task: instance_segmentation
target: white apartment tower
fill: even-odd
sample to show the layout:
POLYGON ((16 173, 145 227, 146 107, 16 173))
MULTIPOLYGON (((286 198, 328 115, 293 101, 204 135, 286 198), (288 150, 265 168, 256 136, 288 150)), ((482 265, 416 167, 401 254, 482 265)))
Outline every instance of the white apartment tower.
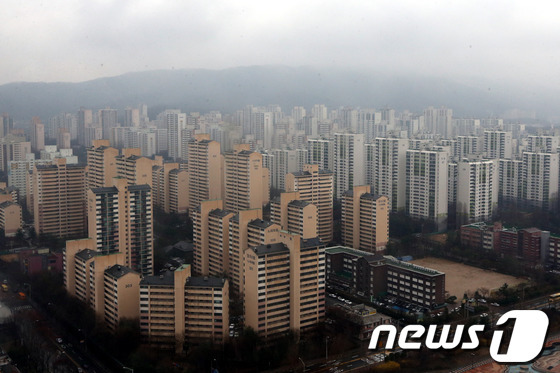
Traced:
POLYGON ((364 148, 364 134, 341 133, 337 133, 333 136, 335 141, 334 148, 335 198, 340 199, 345 191, 352 189, 356 185, 365 185, 364 148))
POLYGON ((485 157, 491 159, 511 159, 512 155, 512 136, 511 132, 499 131, 484 131, 484 147, 485 157))
POLYGON ((415 218, 427 219, 434 222, 438 231, 442 231, 446 230, 448 209, 448 153, 444 151, 430 150, 407 150, 406 161, 406 195, 405 210, 407 214, 415 218))
POLYGON ((456 206, 457 216, 457 224, 461 225, 490 220, 497 206, 498 200, 498 160, 484 160, 482 161, 462 161, 457 163, 457 202, 456 206))
POLYGON ((540 208, 546 210, 556 211, 558 198, 559 166, 559 153, 535 153, 525 152, 522 157, 523 165, 522 194, 522 199, 527 206, 540 208))
POLYGON ((406 159, 406 152, 409 147, 409 143, 408 139, 389 138, 376 138, 372 144, 366 144, 366 184, 372 186, 372 190, 374 194, 389 196, 389 203, 391 211, 396 211, 405 207, 405 199, 406 171, 405 167, 406 159))

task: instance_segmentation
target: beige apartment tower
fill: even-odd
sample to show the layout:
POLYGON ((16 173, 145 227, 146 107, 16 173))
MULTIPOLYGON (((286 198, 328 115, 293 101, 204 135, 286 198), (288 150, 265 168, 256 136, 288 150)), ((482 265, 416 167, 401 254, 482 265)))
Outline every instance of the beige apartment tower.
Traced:
POLYGON ((229 272, 229 226, 233 213, 222 209, 223 205, 223 200, 211 200, 209 201, 203 201, 198 207, 191 211, 193 223, 194 262, 193 267, 195 273, 204 276, 210 275, 219 276, 229 272))
POLYGON ((139 285, 141 278, 140 274, 125 266, 117 264, 108 268, 104 271, 103 284, 103 290, 105 303, 104 312, 104 321, 109 330, 114 332, 122 319, 138 319, 140 315, 139 298, 140 292, 139 285))
POLYGON ((315 327, 325 318, 325 247, 318 239, 302 240, 299 235, 281 231, 279 235, 279 242, 261 245, 247 249, 244 253, 244 294, 245 322, 246 326, 252 327, 258 334, 267 339, 273 339, 283 335, 290 330, 305 331, 315 327))
POLYGON ((188 142, 188 163, 189 181, 188 185, 189 205, 189 209, 194 209, 204 200, 223 199, 223 157, 220 150, 220 144, 216 141, 210 140, 210 134, 198 134, 188 142))
POLYGON ((139 185, 146 184, 152 187, 152 166, 154 165, 154 161, 146 157, 140 156, 141 152, 139 148, 122 149, 122 155, 116 157, 117 173, 118 176, 126 179, 129 184, 135 184, 139 185))
POLYGON ((188 187, 189 179, 188 171, 180 168, 180 164, 176 162, 170 163, 162 163, 152 166, 152 191, 154 206, 157 207, 167 213, 186 213, 188 209, 189 195, 188 187))
POLYGON ((286 192, 292 192, 297 191, 300 195, 299 199, 314 204, 317 208, 317 234, 322 241, 327 244, 333 240, 333 207, 334 185, 334 175, 331 171, 321 170, 319 165, 304 165, 302 172, 290 173, 286 175, 286 192))
POLYGON ((309 202, 301 200, 299 192, 286 192, 271 201, 271 221, 281 226, 285 230, 292 233, 298 234, 304 239, 317 237, 317 207, 309 202))
POLYGON ((389 200, 387 196, 377 196, 370 193, 372 187, 368 186, 357 186, 343 194, 342 201, 342 215, 341 219, 342 237, 343 245, 371 252, 375 252, 384 250, 387 244, 389 236, 389 200))
POLYGON ((91 147, 87 148, 87 163, 88 167, 87 180, 87 188, 93 188, 108 187, 112 186, 112 179, 117 176, 117 165, 116 158, 119 154, 119 150, 110 146, 109 140, 94 140, 91 147))
POLYGON ((22 228, 22 209, 20 205, 11 201, 5 201, 0 204, 0 227, 4 232, 5 237, 15 237, 18 231, 18 230, 22 228))
POLYGON ((234 151, 225 154, 225 209, 235 212, 251 209, 260 208, 269 202, 269 170, 263 167, 262 154, 255 152, 251 152, 249 144, 242 144, 236 146, 234 151))
POLYGON ((85 167, 78 165, 67 165, 64 157, 53 160, 53 165, 35 165, 33 172, 33 211, 36 234, 50 234, 60 237, 79 237, 84 235, 86 223, 85 182, 85 167))

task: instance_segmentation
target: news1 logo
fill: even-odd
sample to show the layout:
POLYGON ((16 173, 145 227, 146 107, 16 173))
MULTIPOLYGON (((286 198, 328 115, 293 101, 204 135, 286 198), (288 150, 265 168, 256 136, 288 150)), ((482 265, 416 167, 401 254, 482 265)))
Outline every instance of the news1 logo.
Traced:
MULTIPOLYGON (((498 353, 502 342, 504 330, 494 330, 490 346, 490 355, 496 361, 501 363, 526 362, 530 361, 539 355, 543 348, 549 323, 548 317, 544 312, 537 310, 516 310, 508 312, 501 316, 495 326, 500 326, 515 318, 514 326, 506 353, 498 353)), ((453 339, 448 342, 448 338, 451 329, 451 325, 442 325, 440 340, 436 341, 438 325, 429 325, 424 345, 429 349, 452 349, 457 347, 461 344, 460 348, 466 350, 478 348, 480 342, 477 333, 484 331, 485 325, 474 324, 470 326, 467 331, 470 341, 461 343, 465 325, 457 325, 453 339)), ((398 338, 398 345, 402 350, 411 349, 421 349, 421 342, 410 340, 422 338, 427 329, 421 325, 408 325, 403 328, 398 338)), ((373 332, 368 349, 376 349, 380 337, 381 332, 388 332, 386 349, 392 349, 397 335, 397 328, 393 325, 379 325, 373 332)))

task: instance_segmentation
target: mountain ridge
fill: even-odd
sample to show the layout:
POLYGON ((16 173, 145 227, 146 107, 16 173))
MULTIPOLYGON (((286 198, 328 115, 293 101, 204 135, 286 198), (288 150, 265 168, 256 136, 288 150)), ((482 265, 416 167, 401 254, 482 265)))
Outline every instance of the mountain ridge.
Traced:
POLYGON ((470 116, 485 117, 496 116, 513 109, 538 112, 543 117, 557 115, 551 94, 543 90, 541 94, 551 99, 542 100, 529 88, 512 89, 487 83, 495 89, 486 89, 440 77, 431 77, 401 74, 387 74, 356 69, 322 68, 308 66, 292 67, 280 65, 236 67, 222 70, 194 69, 154 70, 128 73, 81 82, 20 82, 8 83, 0 86, 0 111, 8 113, 18 120, 27 120, 36 115, 45 120, 61 112, 76 112, 81 106, 96 109, 107 107, 121 109, 143 103, 148 105, 151 117, 166 108, 177 108, 187 112, 219 110, 225 113, 233 112, 249 104, 259 106, 278 103, 287 113, 294 106, 310 107, 315 104, 324 104, 331 109, 343 106, 378 108, 387 106, 400 110, 407 109, 418 113, 428 106, 453 108, 455 116, 470 116))

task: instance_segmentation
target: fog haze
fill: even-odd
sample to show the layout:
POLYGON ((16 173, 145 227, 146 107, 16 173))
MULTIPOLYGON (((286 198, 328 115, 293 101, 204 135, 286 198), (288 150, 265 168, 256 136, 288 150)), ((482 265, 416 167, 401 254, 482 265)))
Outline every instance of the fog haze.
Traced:
POLYGON ((560 73, 556 67, 560 59, 560 24, 557 19, 559 5, 549 1, 460 1, 452 2, 430 1, 287 1, 281 2, 259 1, 156 1, 152 0, 75 2, 58 0, 46 2, 5 0, 2 7, 3 20, 0 24, 0 72, 0 84, 19 81, 78 82, 136 71, 195 68, 222 69, 238 66, 269 65, 338 67, 366 69, 385 74, 413 74, 452 79, 471 84, 490 81, 532 84, 549 88, 560 83, 560 73))

